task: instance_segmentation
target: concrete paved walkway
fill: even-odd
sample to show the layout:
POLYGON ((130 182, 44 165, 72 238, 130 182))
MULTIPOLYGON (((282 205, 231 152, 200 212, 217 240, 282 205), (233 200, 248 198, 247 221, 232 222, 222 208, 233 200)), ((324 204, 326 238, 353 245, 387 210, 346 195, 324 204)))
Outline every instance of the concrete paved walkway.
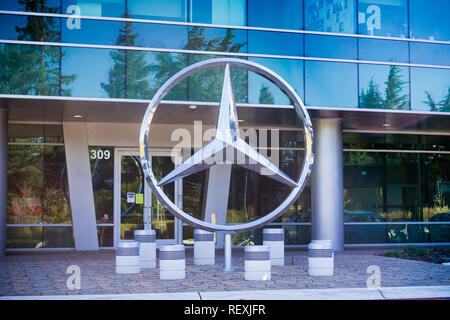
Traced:
POLYGON ((450 299, 450 286, 436 286, 426 287, 421 286, 417 287, 391 287, 375 289, 359 288, 317 289, 268 290, 236 291, 164 293, 128 294, 79 295, 29 296, 14 296, 0 297, 0 300, 375 300, 398 299, 450 299))
MULTIPOLYGON (((186 262, 186 279, 182 280, 160 281, 159 276, 159 269, 146 269, 135 275, 120 275, 115 273, 114 268, 115 251, 39 253, 25 253, 9 255, 0 264, 0 296, 60 296, 67 295, 71 298, 77 298, 73 295, 124 295, 180 293, 185 294, 202 292, 205 298, 213 292, 236 295, 252 291, 260 292, 277 290, 278 293, 289 292, 288 297, 292 292, 288 290, 309 289, 304 291, 295 291, 302 295, 306 291, 308 295, 313 293, 310 289, 329 289, 358 288, 365 292, 367 279, 372 275, 368 271, 368 266, 379 266, 382 288, 393 287, 421 287, 450 286, 450 266, 387 257, 375 255, 385 250, 349 250, 335 255, 335 273, 333 277, 311 277, 307 275, 307 252, 303 250, 286 250, 285 266, 272 266, 272 281, 245 281, 243 275, 243 249, 233 249, 233 267, 239 272, 227 273, 220 272, 223 267, 223 251, 217 251, 216 265, 200 267, 193 265, 192 250, 188 248, 186 262), (81 289, 75 290, 67 287, 67 281, 70 275, 66 271, 70 265, 79 266, 81 273, 81 289)), ((376 291, 366 291, 375 298, 381 297, 376 291)))

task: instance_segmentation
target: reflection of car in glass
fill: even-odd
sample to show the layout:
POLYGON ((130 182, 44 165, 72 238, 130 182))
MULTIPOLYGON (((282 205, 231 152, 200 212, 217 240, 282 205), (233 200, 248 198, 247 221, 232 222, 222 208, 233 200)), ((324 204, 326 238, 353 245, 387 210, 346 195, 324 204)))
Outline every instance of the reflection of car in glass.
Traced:
POLYGON ((385 218, 379 215, 378 213, 370 211, 344 211, 344 222, 385 222, 385 218))
MULTIPOLYGON (((373 225, 346 225, 344 229, 344 235, 345 243, 349 244, 356 243, 386 243, 386 225, 382 224, 375 224, 373 225)), ((344 222, 385 222, 385 218, 379 215, 378 213, 370 211, 344 211, 344 222)))
POLYGON ((450 221, 450 212, 443 212, 445 213, 440 213, 436 214, 429 218, 429 221, 438 222, 446 222, 450 221))
MULTIPOLYGON (((448 224, 431 224, 429 225, 430 235, 430 242, 449 242, 450 240, 450 225, 448 224)), ((440 213, 436 214, 429 218, 430 223, 431 222, 446 222, 450 221, 450 212, 443 212, 445 213, 440 213)))

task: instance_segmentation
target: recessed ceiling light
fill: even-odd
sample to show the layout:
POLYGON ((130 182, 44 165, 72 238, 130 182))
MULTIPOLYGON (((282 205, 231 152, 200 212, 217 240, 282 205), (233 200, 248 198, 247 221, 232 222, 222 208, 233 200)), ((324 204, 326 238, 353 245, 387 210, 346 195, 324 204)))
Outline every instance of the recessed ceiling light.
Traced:
POLYGON ((83 115, 77 114, 73 115, 74 118, 83 118, 83 115))
POLYGON ((381 125, 383 126, 381 127, 387 127, 385 128, 390 127, 393 126, 389 123, 385 123, 381 125))
POLYGON ((195 105, 191 105, 190 104, 189 109, 193 111, 197 109, 197 106, 195 105))
POLYGON ((244 122, 246 120, 240 119, 238 119, 238 122, 244 122))

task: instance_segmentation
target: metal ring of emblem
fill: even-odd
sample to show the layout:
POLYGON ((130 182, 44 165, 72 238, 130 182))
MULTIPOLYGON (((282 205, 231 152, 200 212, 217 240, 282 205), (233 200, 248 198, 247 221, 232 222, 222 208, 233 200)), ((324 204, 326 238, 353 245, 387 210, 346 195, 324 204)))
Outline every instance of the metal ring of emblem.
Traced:
POLYGON ((277 74, 271 70, 255 62, 233 58, 218 58, 200 61, 185 68, 175 74, 160 87, 149 104, 143 119, 141 127, 139 144, 142 167, 147 181, 157 199, 176 217, 188 224, 194 227, 209 231, 239 232, 243 232, 262 227, 281 216, 297 199, 300 195, 304 188, 310 175, 314 158, 313 151, 313 130, 311 120, 307 111, 301 99, 291 86, 282 78, 277 74), (297 181, 297 184, 282 203, 272 211, 264 216, 256 220, 239 224, 219 225, 206 222, 190 216, 172 202, 158 185, 151 166, 149 154, 148 139, 151 124, 157 108, 164 97, 173 87, 184 79, 200 71, 214 68, 225 67, 228 63, 230 67, 242 69, 253 72, 265 78, 275 84, 279 89, 285 93, 292 102, 297 114, 302 121, 305 145, 305 150, 302 170, 297 181))

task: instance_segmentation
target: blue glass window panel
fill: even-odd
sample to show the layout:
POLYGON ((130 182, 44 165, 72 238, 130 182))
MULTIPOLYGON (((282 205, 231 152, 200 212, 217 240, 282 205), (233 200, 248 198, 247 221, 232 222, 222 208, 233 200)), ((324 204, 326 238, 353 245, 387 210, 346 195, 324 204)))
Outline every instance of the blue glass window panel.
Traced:
POLYGON ((411 42, 410 44, 411 56, 411 63, 427 64, 434 65, 443 65, 450 66, 450 45, 411 42))
POLYGON ((247 23, 246 19, 247 15, 246 5, 247 5, 245 0, 191 0, 191 21, 199 23, 207 23, 221 25, 228 25, 245 26, 247 23))
POLYGON ((430 231, 428 225, 422 225, 406 224, 402 225, 396 224, 394 225, 387 225, 387 237, 388 243, 422 243, 429 242, 430 231))
POLYGON ((125 23, 114 21, 106 21, 82 19, 80 22, 80 29, 75 28, 71 29, 67 27, 67 23, 68 19, 63 19, 62 28, 62 42, 72 43, 114 45, 126 45, 125 41, 121 42, 119 41, 120 29, 124 28, 125 23))
MULTIPOLYGON (((213 68, 211 69, 201 71, 190 76, 188 80, 189 88, 189 92, 188 96, 190 101, 202 101, 215 102, 220 101, 222 90, 222 86, 224 74, 224 68, 213 68)), ((247 96, 248 96, 247 91, 248 84, 247 71, 239 68, 231 68, 231 79, 235 101, 239 103, 245 103, 248 101, 247 96)), ((226 58, 226 56, 214 55, 190 54, 188 56, 188 65, 201 61, 216 58, 226 58)), ((234 57, 245 61, 246 57, 234 57)))
POLYGON ((408 11, 407 0, 392 0, 388 1, 384 0, 358 0, 358 28, 359 34, 363 34, 377 36, 401 37, 403 38, 407 37, 408 31, 408 11))
POLYGON ((40 41, 59 41, 60 22, 60 18, 48 18, 29 16, 9 15, 3 13, 0 17, 0 38, 10 40, 40 41), (35 25, 39 25, 39 28, 29 28, 26 30, 21 31, 20 29, 25 29, 28 23, 35 25))
POLYGON ((408 42, 404 41, 378 40, 380 39, 369 39, 359 38, 359 59, 362 60, 374 61, 397 62, 402 62, 409 63, 408 42))
POLYGON ((180 21, 184 22, 187 21, 186 12, 186 0, 127 0, 127 8, 132 18, 156 20, 180 21))
POLYGON ((59 59, 61 52, 61 48, 54 46, 48 46, 9 44, 0 44, 0 92, 9 94, 46 95, 54 96, 59 94, 59 86, 60 80, 68 82, 68 78, 59 78, 59 59))
MULTIPOLYGON (((301 60, 281 59, 260 58, 249 58, 249 60, 260 64, 270 69, 275 72, 288 82, 303 100, 304 95, 303 90, 303 76, 304 62, 301 60)), ((262 103, 267 104, 272 104, 271 101, 273 98, 273 104, 280 105, 289 105, 290 102, 286 95, 275 85, 266 79, 252 72, 248 72, 248 102, 254 104, 262 103), (264 94, 261 90, 266 91, 264 94)))
POLYGON ((440 40, 446 41, 450 40, 450 21, 449 17, 450 7, 450 1, 446 0, 415 0, 410 2, 410 37, 419 39, 440 40))
MULTIPOLYGON (((386 225, 377 224, 375 225, 344 225, 344 244, 362 244, 367 243, 374 244, 378 243, 381 244, 386 242, 386 225)), ((363 214, 370 215, 375 213, 368 211, 359 211, 363 214)), ((346 212, 343 213, 346 214, 346 212)))
POLYGON ((4 1, 0 1, 0 8, 1 10, 16 11, 25 11, 24 5, 19 3, 18 0, 6 0, 4 1))
POLYGON ((27 4, 23 4, 19 3, 19 0, 2 0, 0 3, 0 10, 17 11, 41 12, 50 13, 60 13, 60 0, 46 0, 44 7, 41 6, 40 1, 32 1, 27 4))
POLYGON ((342 33, 356 33, 356 0, 305 0, 304 7, 305 5, 305 30, 329 32, 342 33))
POLYGON ((257 27, 291 29, 301 30, 303 27, 303 0, 280 0, 276 1, 270 0, 248 0, 248 26, 257 27))
MULTIPOLYGON (((428 225, 430 237, 430 242, 439 242, 441 243, 450 241, 450 224, 445 224, 441 225, 428 225)), ((445 213, 441 214, 445 216, 445 213)), ((440 214, 435 214, 438 215, 440 214)))
MULTIPOLYGON (((109 72, 114 66, 114 62, 111 58, 111 54, 118 51, 113 51, 101 49, 75 48, 68 48, 63 49, 67 52, 63 55, 61 71, 63 75, 75 75, 75 79, 67 86, 62 87, 71 91, 70 96, 83 97, 111 97, 102 87, 102 83, 108 83, 109 72)), ((118 96, 114 96, 114 98, 120 98, 124 97, 123 94, 118 96)), ((123 75, 123 82, 125 79, 125 72, 123 75)))
MULTIPOLYGON (((186 67, 187 58, 185 54, 174 53, 154 52, 133 51, 134 58, 142 67, 128 68, 127 81, 127 98, 138 99, 151 99, 158 89, 172 76, 177 72, 186 67)), ((167 100, 187 100, 187 81, 183 80, 168 92, 164 99, 167 100)), ((129 50, 128 56, 129 58, 131 53, 129 50)))
POLYGON ((72 226, 68 227, 63 226, 61 227, 47 226, 46 224, 42 224, 42 226, 37 225, 35 226, 6 228, 6 237, 7 241, 6 248, 16 249, 17 248, 32 248, 35 250, 43 250, 35 247, 50 248, 73 248, 74 244, 72 226))
POLYGON ((357 65, 350 63, 323 62, 319 61, 305 61, 305 96, 306 104, 312 106, 339 107, 357 107, 358 103, 357 78, 357 65))
POLYGON ((185 49, 187 44, 188 27, 184 26, 170 25, 158 24, 138 23, 134 23, 133 26, 134 34, 137 35, 134 46, 139 46, 157 48, 185 49))
POLYGON ((420 68, 411 68, 411 100, 412 110, 425 111, 435 111, 450 112, 449 100, 450 98, 450 70, 442 69, 420 68))
POLYGON ((380 65, 360 64, 359 67, 360 108, 375 108, 386 109, 409 110, 409 71, 408 67, 380 65), (387 97, 386 91, 389 83, 394 83, 388 81, 391 70, 394 78, 398 80, 396 88, 392 88, 389 92, 394 92, 387 97))
POLYGON ((73 11, 67 11, 70 5, 75 5, 79 6, 81 15, 84 16, 94 16, 117 17, 122 17, 125 13, 125 0, 62 0, 62 13, 73 14, 73 11))
POLYGON ((189 41, 186 49, 193 50, 217 51, 228 52, 247 52, 247 31, 245 30, 217 28, 191 27, 189 30, 189 41))
POLYGON ((318 35, 305 35, 305 56, 314 57, 330 58, 353 59, 357 59, 357 39, 354 38, 344 37, 326 36, 318 35))
POLYGON ((0 15, 0 35, 1 39, 12 40, 17 40, 18 38, 18 34, 16 30, 16 26, 23 26, 26 20, 26 18, 22 16, 10 15, 0 15))
POLYGON ((264 31, 249 31, 248 34, 249 43, 248 45, 249 49, 249 53, 271 54, 278 55, 282 55, 303 56, 303 35, 299 34, 291 33, 284 33, 264 31))

